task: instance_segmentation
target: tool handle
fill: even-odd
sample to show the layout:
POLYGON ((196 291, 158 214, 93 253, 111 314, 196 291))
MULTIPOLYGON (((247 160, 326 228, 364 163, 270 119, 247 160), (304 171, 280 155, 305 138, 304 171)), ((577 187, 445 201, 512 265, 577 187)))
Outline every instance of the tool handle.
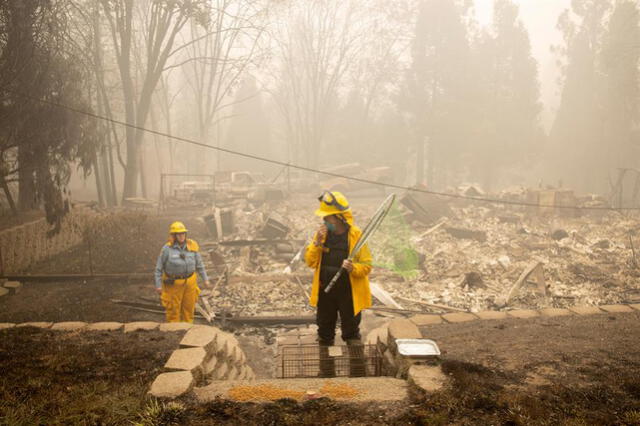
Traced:
POLYGON ((324 293, 329 293, 340 277, 345 270, 344 268, 340 268, 340 269, 335 275, 330 282, 326 287, 324 291, 326 292, 324 293))

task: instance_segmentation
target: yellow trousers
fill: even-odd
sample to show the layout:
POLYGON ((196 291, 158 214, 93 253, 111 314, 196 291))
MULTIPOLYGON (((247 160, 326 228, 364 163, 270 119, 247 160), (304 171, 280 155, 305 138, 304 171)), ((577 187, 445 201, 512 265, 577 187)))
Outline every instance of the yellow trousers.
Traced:
POLYGON ((167 322, 182 322, 193 323, 195 307, 200 291, 197 282, 197 277, 195 273, 188 278, 177 280, 172 285, 162 284, 161 300, 166 312, 166 318, 167 322))

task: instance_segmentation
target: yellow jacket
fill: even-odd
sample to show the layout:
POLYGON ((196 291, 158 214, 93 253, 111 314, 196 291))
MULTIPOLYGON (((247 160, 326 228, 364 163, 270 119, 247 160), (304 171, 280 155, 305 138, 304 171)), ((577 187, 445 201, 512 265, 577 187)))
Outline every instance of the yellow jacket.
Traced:
MULTIPOLYGON (((371 294, 368 276, 372 268, 372 257, 368 245, 365 244, 353 260, 353 270, 349 275, 352 291, 354 316, 364 309, 368 308, 372 305, 371 294)), ((323 250, 323 246, 316 246, 313 242, 316 238, 316 233, 311 243, 307 247, 305 254, 305 261, 308 266, 315 269, 313 280, 311 293, 309 302, 311 306, 317 306, 320 286, 320 270, 323 250)), ((363 231, 351 223, 348 234, 349 250, 351 252, 363 231)))

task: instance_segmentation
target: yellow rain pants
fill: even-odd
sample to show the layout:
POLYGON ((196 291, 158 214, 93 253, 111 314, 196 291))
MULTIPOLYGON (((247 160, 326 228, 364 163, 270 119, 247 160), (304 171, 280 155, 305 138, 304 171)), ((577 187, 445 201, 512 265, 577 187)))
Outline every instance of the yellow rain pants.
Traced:
POLYGON ((188 279, 178 279, 171 285, 164 284, 164 278, 166 278, 163 273, 163 280, 161 297, 161 301, 166 311, 166 318, 167 322, 182 322, 193 323, 195 307, 200 291, 197 282, 197 276, 194 272, 188 279))

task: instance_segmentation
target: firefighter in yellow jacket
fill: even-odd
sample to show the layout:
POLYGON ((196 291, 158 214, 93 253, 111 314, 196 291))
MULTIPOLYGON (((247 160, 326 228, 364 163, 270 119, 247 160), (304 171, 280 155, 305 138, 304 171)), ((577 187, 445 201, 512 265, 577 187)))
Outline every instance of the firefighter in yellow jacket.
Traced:
POLYGON ((156 290, 161 296, 161 301, 166 311, 166 322, 193 322, 195 307, 200 290, 197 284, 196 271, 208 287, 209 282, 199 250, 197 242, 186 237, 188 231, 182 222, 173 222, 170 227, 168 242, 164 245, 158 258, 155 271, 155 284, 156 290))
MULTIPOLYGON (((319 199, 320 205, 315 214, 323 219, 323 223, 316 233, 311 244, 306 248, 305 259, 307 265, 315 270, 310 299, 310 306, 317 306, 316 320, 318 327, 318 340, 321 348, 334 345, 336 324, 339 314, 341 327, 341 338, 349 345, 361 345, 361 337, 359 327, 361 320, 361 311, 371 306, 371 294, 368 277, 371 270, 371 252, 366 244, 351 262, 347 259, 361 235, 361 230, 354 224, 352 212, 345 196, 337 191, 326 191, 319 199), (329 293, 323 291, 340 268, 344 268, 349 274, 343 274, 329 293)), ((325 363, 321 368, 321 376, 331 376, 335 374, 332 366, 325 363)))

